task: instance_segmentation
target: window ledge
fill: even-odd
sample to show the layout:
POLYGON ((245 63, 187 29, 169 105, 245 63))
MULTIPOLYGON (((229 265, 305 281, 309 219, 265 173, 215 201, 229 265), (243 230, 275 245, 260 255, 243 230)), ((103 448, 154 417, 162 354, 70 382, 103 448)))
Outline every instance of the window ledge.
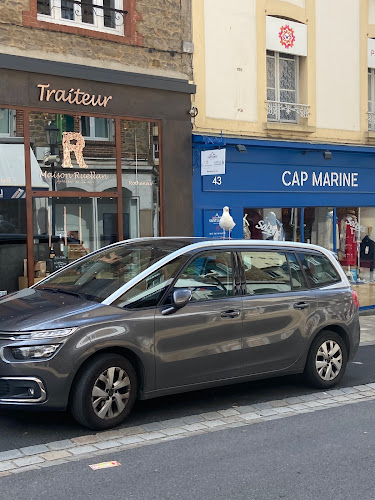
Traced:
POLYGON ((365 132, 365 137, 370 140, 375 140, 375 131, 369 131, 365 132))
MULTIPOLYGON (((316 127, 296 124, 284 122, 267 122, 263 124, 263 129, 271 131, 288 131, 298 133, 312 133, 316 132, 316 127)), ((374 133, 374 139, 375 137, 375 131, 374 133)))

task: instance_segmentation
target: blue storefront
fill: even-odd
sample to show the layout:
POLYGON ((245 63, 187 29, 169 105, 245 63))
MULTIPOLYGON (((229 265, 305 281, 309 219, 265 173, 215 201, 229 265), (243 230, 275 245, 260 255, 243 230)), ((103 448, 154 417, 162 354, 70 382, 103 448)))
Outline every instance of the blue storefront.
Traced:
MULTIPOLYGON (((193 140, 194 225, 196 236, 206 236, 223 239, 223 232, 218 223, 224 206, 228 206, 236 224, 232 232, 232 238, 264 239, 307 242, 317 244, 336 252, 342 265, 358 290, 362 307, 372 307, 375 303, 375 281, 373 277, 375 254, 375 148, 369 147, 262 140, 256 140, 194 135, 193 140), (202 162, 202 153, 207 151, 220 152, 221 159, 225 153, 225 165, 214 166, 212 170, 205 168, 202 162)), ((203 153, 205 159, 208 153, 203 153)))

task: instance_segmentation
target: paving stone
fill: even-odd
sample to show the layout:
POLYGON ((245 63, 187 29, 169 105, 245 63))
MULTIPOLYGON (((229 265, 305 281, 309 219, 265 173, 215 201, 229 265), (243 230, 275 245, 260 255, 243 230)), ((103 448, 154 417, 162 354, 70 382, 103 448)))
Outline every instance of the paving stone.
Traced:
POLYGON ((289 405, 289 408, 292 410, 302 411, 307 410, 307 406, 304 404, 300 403, 298 404, 293 404, 289 405))
POLYGON ((241 417, 241 415, 235 415, 237 416, 234 416, 224 417, 220 419, 226 424, 228 424, 238 422, 242 422, 241 417))
POLYGON ((209 420, 206 422, 205 423, 208 428, 211 428, 226 425, 224 424, 226 423, 221 420, 209 420))
POLYGON ((297 404, 302 403, 302 400, 298 397, 291 397, 289 398, 285 398, 285 400, 289 405, 293 404, 297 404))
POLYGON ((158 431, 164 429, 165 429, 165 427, 163 423, 159 422, 153 422, 155 423, 144 424, 141 426, 144 430, 145 431, 149 432, 150 431, 158 431))
POLYGON ((138 426, 132 426, 134 427, 125 428, 121 429, 120 432, 122 436, 127 436, 139 434, 144 433, 144 429, 142 427, 138 426))
POLYGON ((95 444, 96 448, 103 450, 117 447, 119 447, 123 444, 118 440, 110 440, 108 441, 103 441, 95 444))
POLYGON ((268 417, 267 416, 265 420, 269 421, 270 420, 275 420, 279 419, 284 418, 284 415, 280 414, 275 414, 277 415, 272 415, 268 417))
POLYGON ((253 412, 255 412, 258 410, 253 406, 240 406, 242 407, 238 407, 237 409, 241 414, 245 414, 253 412))
POLYGON ((0 477, 10 476, 11 475, 11 471, 6 472, 4 471, 5 472, 0 472, 0 477))
POLYGON ((148 433, 140 434, 139 437, 140 437, 147 441, 158 439, 165 437, 165 434, 161 432, 152 432, 148 433))
POLYGON ((374 389, 375 389, 375 383, 369 383, 371 384, 366 384, 369 388, 374 389))
POLYGON ((321 400, 322 399, 327 399, 331 397, 327 392, 319 392, 321 393, 316 393, 314 394, 318 397, 317 398, 321 400))
POLYGON ((182 418, 178 418, 174 419, 170 419, 162 421, 165 427, 179 427, 184 425, 184 422, 182 418))
POLYGON ((313 394, 306 394, 308 395, 303 395, 299 396, 302 401, 313 401, 317 399, 317 397, 313 394))
POLYGON ((96 435, 99 439, 103 441, 106 440, 116 439, 123 436, 122 435, 120 431, 121 430, 112 430, 108 431, 98 432, 96 435))
POLYGON ((346 394, 352 394, 357 392, 356 390, 350 387, 346 387, 348 388, 344 388, 340 389, 346 394))
POLYGON ((347 395, 343 395, 345 396, 336 396, 334 399, 338 402, 347 402, 349 399, 347 395))
POLYGON ((203 419, 198 415, 192 415, 184 417, 181 419, 185 422, 183 423, 190 424, 199 423, 203 422, 203 419))
POLYGON ((336 403, 336 399, 334 398, 327 398, 323 400, 321 400, 321 404, 325 405, 327 406, 331 404, 336 403))
POLYGON ((40 455, 44 460, 49 461, 54 461, 60 459, 66 458, 71 456, 71 455, 68 451, 64 450, 59 450, 55 451, 51 451, 46 453, 43 453, 40 455))
POLYGON ((9 461, 5 461, 0 463, 0 471, 2 472, 10 470, 15 468, 16 466, 13 462, 9 461))
POLYGON ((69 439, 67 439, 65 440, 57 441, 48 443, 47 446, 51 451, 54 451, 67 449, 73 447, 74 445, 73 441, 69 439))
POLYGON ((185 429, 190 432, 193 432, 201 430, 207 430, 207 425, 203 423, 192 423, 194 424, 189 424, 184 426, 185 429))
POLYGON ((97 448, 91 445, 83 445, 85 446, 80 446, 73 448, 69 449, 68 451, 74 455, 81 455, 87 453, 91 453, 97 451, 97 448))
POLYGON ((353 386, 353 389, 357 391, 362 391, 367 389, 367 386, 365 385, 359 385, 357 386, 353 386))
POLYGON ((226 417, 235 416, 240 414, 241 413, 237 410, 233 409, 225 409, 227 410, 222 410, 218 412, 221 416, 226 417))
POLYGON ((267 409, 260 411, 260 415, 263 417, 266 417, 277 414, 276 409, 272 408, 274 409, 267 409))
POLYGON ((87 445, 91 444, 96 443, 99 441, 99 437, 96 435, 90 435, 86 436, 83 436, 72 438, 72 440, 75 444, 82 445, 87 445))
POLYGON ((252 412, 254 413, 249 413, 243 414, 241 415, 241 419, 248 421, 256 419, 260 419, 260 417, 258 413, 256 413, 252 412))
POLYGON ((23 454, 28 456, 35 455, 40 454, 38 453, 48 452, 49 450, 46 445, 34 445, 36 446, 32 446, 20 448, 20 450, 23 454))
POLYGON ((146 441, 142 438, 138 436, 140 435, 136 435, 132 436, 129 436, 121 438, 118 440, 124 445, 136 444, 146 441))
POLYGON ((280 408, 275 408, 275 411, 280 414, 284 414, 289 413, 291 412, 290 407, 278 407, 280 408))
POLYGON ((15 449, 6 451, 0 453, 0 462, 14 459, 15 458, 20 458, 24 456, 18 449, 15 449))
POLYGON ((323 403, 322 403, 318 401, 305 401, 303 404, 308 407, 310 408, 314 408, 322 406, 323 403))
POLYGON ((283 407, 288 405, 288 403, 284 400, 277 400, 273 401, 270 401, 270 404, 274 407, 283 407))
POLYGON ((200 416, 205 419, 208 420, 215 420, 221 417, 222 416, 219 412, 215 411, 216 412, 211 412, 201 413, 200 416))
POLYGON ((252 405, 258 410, 264 410, 273 409, 273 406, 269 403, 260 403, 252 405))
POLYGON ((12 474, 17 474, 26 472, 31 471, 40 470, 40 469, 39 465, 32 465, 23 467, 19 468, 13 469, 10 471, 12 474))
POLYGON ((176 435, 185 434, 187 433, 187 430, 185 428, 177 427, 174 427, 166 429, 162 432, 168 436, 172 436, 176 435))
POLYGON ((20 459, 15 459, 14 462, 18 467, 25 467, 31 465, 39 464, 44 462, 44 459, 38 456, 26 456, 28 457, 18 458, 20 459))
POLYGON ((335 389, 333 390, 327 391, 327 395, 328 394, 331 396, 339 396, 345 394, 339 389, 335 389))

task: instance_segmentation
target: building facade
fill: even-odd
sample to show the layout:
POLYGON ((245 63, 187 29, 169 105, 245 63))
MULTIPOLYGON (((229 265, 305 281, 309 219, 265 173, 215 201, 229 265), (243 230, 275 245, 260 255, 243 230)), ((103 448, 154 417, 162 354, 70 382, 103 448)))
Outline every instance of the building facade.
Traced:
POLYGON ((193 145, 195 231, 197 235, 224 237, 218 221, 224 205, 228 205, 236 223, 232 233, 236 237, 312 242, 321 245, 335 252, 359 294, 362 308, 375 305, 375 287, 373 275, 375 248, 375 0, 238 0, 229 7, 223 0, 195 0, 193 4, 194 77, 197 88, 194 104, 195 111, 193 145))
POLYGON ((140 236, 189 235, 193 232, 192 209, 191 124, 189 113, 194 85, 189 83, 192 79, 191 6, 189 0, 167 2, 160 0, 150 3, 144 0, 21 0, 17 2, 5 0, 0 5, 0 212, 0 290, 9 293, 29 285, 78 257, 115 241, 140 236))

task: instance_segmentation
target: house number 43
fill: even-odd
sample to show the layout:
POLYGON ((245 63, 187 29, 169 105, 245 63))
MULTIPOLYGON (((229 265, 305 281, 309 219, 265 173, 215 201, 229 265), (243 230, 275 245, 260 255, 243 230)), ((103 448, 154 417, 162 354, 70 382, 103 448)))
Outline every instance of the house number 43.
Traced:
POLYGON ((221 176, 215 176, 212 182, 214 184, 220 186, 222 184, 222 180, 221 176))

